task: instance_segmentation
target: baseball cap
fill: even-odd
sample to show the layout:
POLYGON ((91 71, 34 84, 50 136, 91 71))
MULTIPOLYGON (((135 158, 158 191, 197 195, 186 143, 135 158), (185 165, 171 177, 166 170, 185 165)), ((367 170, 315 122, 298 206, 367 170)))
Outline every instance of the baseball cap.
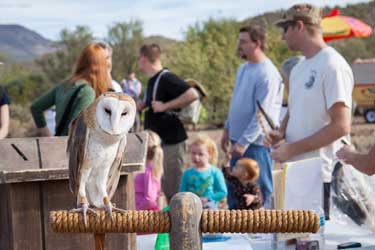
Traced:
POLYGON ((322 13, 320 8, 316 6, 309 4, 298 4, 294 5, 286 11, 283 15, 282 19, 279 20, 275 22, 275 25, 281 27, 288 23, 293 22, 300 20, 307 24, 318 25, 320 25, 321 19, 322 19, 321 14, 322 13))

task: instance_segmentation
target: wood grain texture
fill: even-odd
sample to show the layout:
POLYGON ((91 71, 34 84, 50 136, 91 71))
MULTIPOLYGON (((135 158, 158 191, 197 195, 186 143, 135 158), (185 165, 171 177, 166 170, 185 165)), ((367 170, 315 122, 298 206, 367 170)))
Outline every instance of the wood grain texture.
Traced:
POLYGON ((202 213, 202 205, 199 197, 192 193, 188 192, 182 192, 184 193, 179 193, 172 197, 170 204, 171 226, 170 240, 170 244, 171 250, 202 250, 202 241, 201 236, 200 221, 202 213))
POLYGON ((36 170, 40 168, 39 163, 38 151, 36 142, 35 138, 16 138, 12 139, 6 139, 0 140, 0 148, 1 156, 0 167, 0 171, 20 171, 28 169, 32 170, 36 170), (12 145, 13 144, 15 146, 26 159, 23 158, 12 145))
MULTIPOLYGON (((26 138, 8 139, 0 140, 0 150, 1 154, 0 169, 0 184, 7 183, 30 182, 34 181, 53 180, 68 179, 68 159, 66 152, 67 137, 51 137, 47 138, 26 138), (28 159, 26 162, 10 144, 15 144, 28 159), (39 147, 37 146, 39 142, 39 147)), ((147 142, 147 133, 142 132, 134 134, 134 133, 128 135, 128 140, 124 155, 124 160, 121 175, 134 172, 143 172, 146 158, 147 142)))
POLYGON ((13 249, 13 242, 12 237, 13 231, 13 227, 11 218, 12 214, 12 205, 10 199, 10 185, 0 185, 0 197, 2 201, 1 203, 0 201, 0 249, 13 249))
POLYGON ((12 249, 13 250, 22 250, 26 249, 31 250, 39 250, 43 249, 43 241, 40 202, 40 191, 38 183, 28 183, 10 184, 8 191, 9 191, 9 203, 11 210, 8 215, 8 220, 11 224, 7 226, 11 228, 9 235, 9 239, 3 239, 12 241, 9 245, 10 248, 4 250, 12 249))
MULTIPOLYGON (((68 177, 68 162, 66 152, 67 137, 53 137, 49 138, 31 138, 9 139, 0 140, 0 150, 1 154, 0 169, 0 217, 0 250, 66 250, 70 249, 91 250, 95 248, 93 235, 85 234, 58 234, 52 233, 49 223, 49 211, 64 209, 70 210, 76 206, 73 194, 69 192, 68 177), (16 145, 21 154, 13 148, 12 144, 16 145)), ((118 208, 129 209, 135 209, 133 173, 137 171, 143 171, 146 157, 147 139, 147 133, 128 134, 128 145, 125 150, 125 155, 122 173, 117 190, 112 200, 118 208)), ((136 241, 135 234, 106 234, 105 249, 136 249, 136 241)))
MULTIPOLYGON (((45 182, 43 184, 43 209, 44 213, 43 220, 43 225, 45 232, 45 250, 68 250, 72 249, 89 250, 95 249, 95 245, 94 236, 90 234, 59 234, 53 233, 50 227, 48 213, 53 210, 65 209, 69 210, 75 207, 76 205, 73 194, 68 190, 68 184, 66 180, 59 180, 61 181, 45 182)), ((120 177, 118 188, 112 200, 113 203, 118 207, 124 209, 134 209, 134 201, 127 195, 135 192, 131 189, 134 185, 130 184, 128 186, 128 179, 130 183, 132 180, 125 175, 120 177)), ((135 234, 106 234, 105 241, 105 249, 135 249, 136 243, 135 238, 135 234)))
POLYGON ((40 152, 42 165, 42 169, 66 169, 68 165, 68 159, 66 151, 67 143, 67 137, 44 137, 40 138, 39 137, 40 152))

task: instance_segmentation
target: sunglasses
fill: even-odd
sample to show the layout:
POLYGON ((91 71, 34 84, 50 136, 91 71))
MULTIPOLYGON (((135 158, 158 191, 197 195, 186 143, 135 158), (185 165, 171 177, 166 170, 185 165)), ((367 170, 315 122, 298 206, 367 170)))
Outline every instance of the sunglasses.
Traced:
POLYGON ((284 23, 281 27, 282 28, 284 33, 288 33, 287 32, 290 26, 294 26, 295 24, 296 23, 291 21, 289 22, 284 23))

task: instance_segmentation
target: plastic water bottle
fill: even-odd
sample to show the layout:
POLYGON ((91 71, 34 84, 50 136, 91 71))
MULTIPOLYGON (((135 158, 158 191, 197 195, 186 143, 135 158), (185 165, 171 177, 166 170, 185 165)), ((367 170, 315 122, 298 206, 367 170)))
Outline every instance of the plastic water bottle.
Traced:
POLYGON ((320 239, 319 243, 320 249, 325 249, 325 216, 324 211, 321 207, 320 209, 320 214, 319 212, 320 220, 320 228, 318 234, 319 232, 320 239))
POLYGON ((321 206, 318 206, 316 210, 314 211, 319 215, 320 221, 320 227, 319 231, 315 234, 314 235, 313 233, 311 238, 314 240, 317 240, 319 243, 319 249, 325 249, 325 216, 324 211, 321 206))
MULTIPOLYGON (((154 250, 170 250, 170 238, 169 233, 159 233, 158 232, 156 241, 155 243, 154 250)), ((168 206, 161 210, 164 211, 169 211, 170 209, 170 207, 168 206)))
POLYGON ((158 236, 157 237, 154 248, 156 250, 170 250, 170 244, 169 239, 170 241, 169 234, 170 233, 160 233, 156 235, 158 236))

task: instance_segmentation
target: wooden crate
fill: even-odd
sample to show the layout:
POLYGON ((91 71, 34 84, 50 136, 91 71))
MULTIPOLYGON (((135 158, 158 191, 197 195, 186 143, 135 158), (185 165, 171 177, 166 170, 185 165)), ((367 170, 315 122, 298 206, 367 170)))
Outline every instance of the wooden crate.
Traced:
MULTIPOLYGON (((68 187, 68 163, 66 152, 67 137, 52 137, 48 138, 21 138, 0 140, 0 250, 65 250, 76 249, 88 250, 94 249, 93 235, 83 234, 56 234, 51 231, 49 224, 49 214, 50 210, 70 209, 76 206, 74 198, 68 187)), ((145 132, 135 134, 129 134, 121 178, 115 195, 112 201, 120 208, 129 209, 135 209, 133 176, 135 172, 143 171, 146 155, 147 136, 145 132)), ((136 240, 134 234, 107 234, 106 239, 106 249, 136 250, 136 240)))

